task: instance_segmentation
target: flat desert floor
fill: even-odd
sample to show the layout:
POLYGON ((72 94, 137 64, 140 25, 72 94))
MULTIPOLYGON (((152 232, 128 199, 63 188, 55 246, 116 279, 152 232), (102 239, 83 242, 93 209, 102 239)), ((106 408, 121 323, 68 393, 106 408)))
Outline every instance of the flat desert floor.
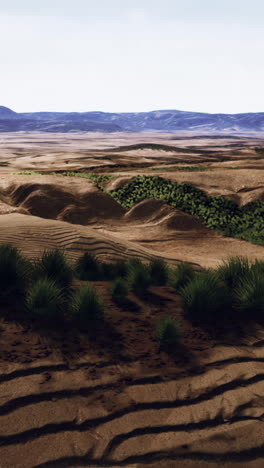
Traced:
MULTIPOLYGON (((96 334, 74 330, 42 330, 35 325, 15 320, 15 310, 0 319, 0 468, 140 467, 149 466, 155 468, 190 467, 259 468, 264 464, 263 394, 264 331, 253 323, 245 330, 240 326, 212 336, 203 330, 192 326, 183 318, 179 296, 168 286, 151 288, 144 302, 131 296, 131 307, 122 310, 112 302, 105 282, 95 282, 105 305, 106 327, 96 334), (154 324, 165 314, 177 318, 182 325, 184 332, 181 348, 174 356, 163 352, 153 337, 154 324)), ((17 247, 29 258, 36 258, 45 248, 63 248, 72 261, 86 251, 93 252, 99 259, 112 261, 118 258, 138 257, 147 261, 158 256, 174 266, 183 261, 193 263, 196 268, 216 266, 230 255, 245 255, 251 260, 264 259, 264 247, 217 234, 196 218, 176 210, 159 200, 144 200, 127 211, 88 179, 61 175, 63 171, 91 172, 114 176, 102 185, 109 190, 121 187, 137 174, 156 175, 179 182, 188 182, 212 195, 222 195, 242 205, 251 201, 264 199, 264 139, 258 135, 220 136, 149 133, 99 134, 44 134, 32 133, 0 134, 0 242, 8 242, 17 247), (207 166, 205 171, 176 170, 180 166, 207 166), (48 174, 17 174, 18 171, 44 171, 48 174)))

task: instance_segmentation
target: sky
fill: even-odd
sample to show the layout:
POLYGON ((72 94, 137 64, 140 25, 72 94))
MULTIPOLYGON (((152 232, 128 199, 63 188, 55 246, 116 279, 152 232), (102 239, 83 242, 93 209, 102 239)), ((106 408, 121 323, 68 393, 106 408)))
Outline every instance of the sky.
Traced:
POLYGON ((173 109, 217 113, 264 112, 264 0, 0 0, 0 104, 19 112, 50 111, 71 111, 140 112, 162 109, 173 109))

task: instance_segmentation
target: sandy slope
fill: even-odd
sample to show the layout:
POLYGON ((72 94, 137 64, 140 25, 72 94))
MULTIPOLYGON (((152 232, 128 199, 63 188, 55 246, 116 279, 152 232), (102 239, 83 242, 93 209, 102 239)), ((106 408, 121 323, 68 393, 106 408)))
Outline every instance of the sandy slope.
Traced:
MULTIPOLYGON (((41 223, 40 217, 45 218, 48 235, 38 241, 43 246, 55 246, 54 239, 48 232, 76 232, 76 234, 67 234, 72 243, 75 235, 75 245, 80 235, 97 237, 100 231, 106 238, 110 236, 115 242, 123 244, 129 241, 134 243, 132 250, 136 252, 140 246, 145 247, 150 250, 149 254, 197 263, 203 266, 215 266, 221 260, 232 255, 241 255, 241 252, 250 259, 264 258, 264 250, 262 246, 258 246, 236 239, 224 237, 209 229, 197 218, 176 210, 159 200, 146 200, 139 203, 127 211, 123 208, 109 195, 101 191, 89 180, 74 177, 54 176, 17 176, 7 175, 0 180, 0 197, 2 201, 0 208, 3 213, 10 213, 9 218, 4 218, 1 236, 2 240, 15 239, 14 226, 21 232, 32 225, 33 230, 35 223, 41 223), (25 216, 10 216, 15 210, 25 216), (48 220, 56 220, 57 224, 53 222, 50 230, 48 220), (66 222, 63 229, 58 221, 66 222), (89 225, 93 230, 88 230, 89 225)), ((23 243, 22 248, 28 244, 28 240, 23 243)), ((24 235, 20 234, 19 239, 25 239, 24 235)), ((210 184, 210 177, 205 178, 210 184)), ((196 178, 199 182, 200 173, 196 178)), ((39 250, 34 243, 34 249, 39 250)))
MULTIPOLYGON (((250 323, 244 331, 238 324, 229 328, 219 342, 183 318, 180 299, 170 287, 152 288, 143 302, 130 294, 126 308, 119 308, 110 300, 107 283, 97 282, 96 286, 105 304, 106 325, 95 332, 80 332, 69 326, 46 330, 26 321, 14 321, 17 312, 1 302, 0 338, 0 468, 10 468, 137 467, 170 468, 217 467, 262 468, 264 455, 263 406, 263 391, 264 334, 262 327, 250 323), (184 332, 181 346, 171 355, 161 351, 153 335, 156 323, 165 314, 178 319, 184 332)), ((251 259, 264 259, 264 247, 221 236, 210 230, 197 219, 172 208, 158 200, 143 201, 127 211, 88 180, 59 176, 21 176, 9 174, 15 168, 85 168, 101 157, 100 163, 144 162, 156 159, 157 165, 172 158, 183 164, 196 154, 157 154, 150 150, 124 151, 110 162, 99 151, 144 141, 153 141, 153 135, 4 135, 0 144, 0 156, 10 163, 0 177, 0 242, 11 242, 32 259, 46 248, 62 247, 72 261, 88 249, 102 259, 138 256, 145 260, 158 256, 165 258, 173 265, 184 259, 204 266, 213 266, 228 255, 245 254, 251 259)), ((240 139, 189 139, 182 135, 178 141, 174 136, 155 135, 155 142, 205 149, 210 147, 219 157, 226 153, 223 165, 237 164, 240 169, 200 173, 165 172, 161 175, 182 182, 191 182, 213 195, 223 194, 243 203, 263 196, 262 167, 252 148, 261 144, 260 140, 240 139)), ((122 176, 104 185, 114 189, 128 181, 134 171, 124 171, 122 176)), ((75 287, 83 283, 75 280, 75 287)))

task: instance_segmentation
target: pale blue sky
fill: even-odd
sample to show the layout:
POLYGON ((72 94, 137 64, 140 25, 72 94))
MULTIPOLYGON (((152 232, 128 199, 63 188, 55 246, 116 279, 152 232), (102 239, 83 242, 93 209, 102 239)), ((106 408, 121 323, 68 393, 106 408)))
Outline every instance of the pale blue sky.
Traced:
POLYGON ((89 111, 96 110, 117 112, 144 111, 159 109, 174 109, 213 112, 264 112, 264 0, 58 0, 0 0, 0 105, 5 105, 19 112, 47 110, 68 111, 89 111))

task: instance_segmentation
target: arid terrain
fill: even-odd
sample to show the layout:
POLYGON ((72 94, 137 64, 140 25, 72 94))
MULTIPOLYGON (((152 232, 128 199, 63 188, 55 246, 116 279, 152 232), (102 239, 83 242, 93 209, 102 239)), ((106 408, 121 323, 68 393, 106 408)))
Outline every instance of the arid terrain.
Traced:
MULTIPOLYGON (((95 336, 73 330, 45 330, 14 319, 15 310, 0 319, 0 468, 140 467, 149 466, 155 468, 190 467, 259 468, 264 464, 263 394, 264 331, 253 323, 245 330, 242 325, 213 336, 183 319, 180 298, 170 286, 152 287, 145 302, 131 296, 132 309, 123 310, 112 302, 104 282, 95 282, 104 301, 106 320, 110 329, 95 336), (178 353, 172 355, 162 351, 153 336, 154 325, 165 314, 177 318, 184 328, 184 337, 178 353)), ((208 228, 200 219, 175 209, 160 200, 144 200, 127 210, 89 179, 62 175, 66 171, 91 172, 112 177, 100 184, 108 191, 122 187, 136 174, 157 175, 177 182, 193 184, 209 195, 221 195, 242 206, 252 201, 264 200, 264 139, 259 135, 215 136, 186 133, 91 133, 55 134, 54 133, 0 133, 0 243, 8 242, 17 247, 30 259, 36 258, 45 248, 63 248, 70 260, 75 260, 85 251, 91 252, 100 259, 110 261, 120 258, 138 257, 147 261, 153 258, 163 258, 172 266, 184 261, 194 264, 195 268, 214 267, 229 256, 242 255, 251 260, 264 260, 264 246, 224 236, 208 228), (20 171, 42 171, 48 174, 15 174, 20 171)))

